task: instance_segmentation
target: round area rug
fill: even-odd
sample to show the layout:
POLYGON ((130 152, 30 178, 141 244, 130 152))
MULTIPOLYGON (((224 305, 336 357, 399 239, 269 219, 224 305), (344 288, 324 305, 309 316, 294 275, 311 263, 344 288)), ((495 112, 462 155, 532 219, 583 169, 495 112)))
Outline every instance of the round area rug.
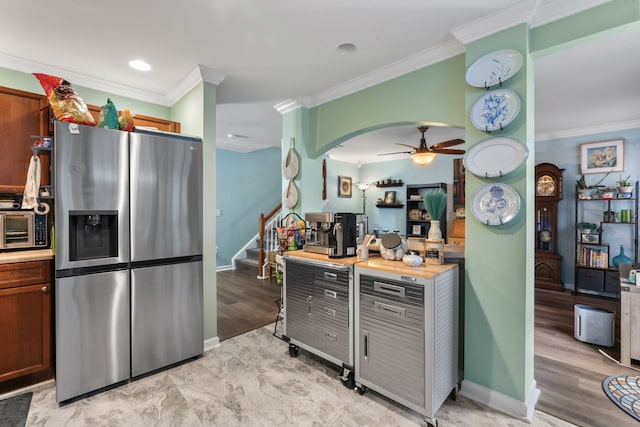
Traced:
POLYGON ((640 421, 640 375, 617 375, 606 378, 603 382, 603 389, 609 398, 624 411, 638 421, 640 421))

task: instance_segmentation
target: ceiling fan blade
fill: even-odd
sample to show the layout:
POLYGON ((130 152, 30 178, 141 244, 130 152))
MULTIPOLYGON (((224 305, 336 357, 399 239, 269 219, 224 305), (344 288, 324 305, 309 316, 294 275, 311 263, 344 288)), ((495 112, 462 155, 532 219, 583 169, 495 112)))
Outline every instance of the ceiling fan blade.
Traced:
POLYGON ((446 149, 436 149, 430 150, 433 152, 439 154, 450 154, 454 155, 461 154, 465 154, 465 150, 455 149, 448 149, 444 148, 446 149))
POLYGON ((400 143, 396 143, 394 144, 399 145, 411 148, 415 150, 417 149, 416 147, 406 144, 400 143))
POLYGON ((410 154, 413 152, 408 151, 405 151, 401 152, 396 152, 386 153, 378 154, 378 156, 390 155, 399 154, 410 154))
POLYGON ((432 145, 431 147, 432 149, 436 149, 445 148, 462 144, 466 143, 465 142, 465 141, 461 139, 453 139, 451 140, 445 141, 438 143, 432 145))

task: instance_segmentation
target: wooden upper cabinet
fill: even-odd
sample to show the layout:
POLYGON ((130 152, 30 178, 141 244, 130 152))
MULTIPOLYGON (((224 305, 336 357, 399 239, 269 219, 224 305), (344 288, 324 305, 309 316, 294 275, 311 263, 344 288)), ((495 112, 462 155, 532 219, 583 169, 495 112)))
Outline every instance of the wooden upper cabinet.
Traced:
MULTIPOLYGON (((44 136, 53 136, 53 115, 46 96, 0 86, 0 193, 22 193, 26 182, 28 167, 33 154, 31 147, 34 141, 31 135, 44 136)), ((134 117, 134 125, 153 127, 161 131, 180 133, 180 123, 168 120, 137 114, 134 117)), ((39 155, 41 163, 41 185, 51 185, 50 178, 51 156, 41 151, 39 155)), ((101 107, 88 104, 88 109, 98 124, 101 107)))
MULTIPOLYGON (((161 131, 179 133, 181 129, 180 124, 181 123, 168 120, 139 114, 135 114, 133 117, 135 126, 154 127, 161 131)), ((101 108, 100 106, 88 105, 89 111, 96 121, 96 123, 99 123, 99 119, 101 108)))
MULTIPOLYGON (((30 135, 49 135, 48 129, 49 115, 48 101, 45 96, 4 87, 0 87, 0 192, 13 193, 21 193, 25 186, 29 163, 32 155, 31 147, 34 141, 30 135)), ((41 155, 41 185, 49 185, 49 156, 41 155)))

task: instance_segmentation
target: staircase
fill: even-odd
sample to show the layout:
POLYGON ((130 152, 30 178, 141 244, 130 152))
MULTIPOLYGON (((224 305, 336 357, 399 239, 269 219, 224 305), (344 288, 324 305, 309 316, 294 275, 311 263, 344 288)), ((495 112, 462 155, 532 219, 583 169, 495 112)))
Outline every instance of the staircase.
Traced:
MULTIPOLYGON (((255 276, 259 269, 260 242, 259 239, 256 239, 256 247, 250 248, 245 249, 246 258, 235 258, 235 267, 237 271, 249 274, 255 276)), ((265 245, 265 252, 269 251, 268 250, 268 246, 265 245)))
POLYGON ((259 221, 259 232, 250 242, 233 257, 232 262, 236 270, 240 272, 256 276, 260 279, 267 279, 269 257, 268 256, 269 252, 277 251, 279 247, 276 228, 279 224, 281 219, 281 205, 279 205, 266 216, 261 214, 259 221), (261 261, 261 248, 263 252, 263 258, 261 261))

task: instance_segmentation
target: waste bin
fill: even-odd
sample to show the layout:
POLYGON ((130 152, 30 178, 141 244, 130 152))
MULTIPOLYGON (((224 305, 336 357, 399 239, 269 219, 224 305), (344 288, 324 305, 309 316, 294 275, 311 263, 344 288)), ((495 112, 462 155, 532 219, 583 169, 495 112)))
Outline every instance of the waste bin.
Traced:
POLYGON ((613 347, 615 342, 615 313, 612 311, 587 305, 578 304, 574 306, 574 334, 575 338, 583 342, 609 347, 613 347))

